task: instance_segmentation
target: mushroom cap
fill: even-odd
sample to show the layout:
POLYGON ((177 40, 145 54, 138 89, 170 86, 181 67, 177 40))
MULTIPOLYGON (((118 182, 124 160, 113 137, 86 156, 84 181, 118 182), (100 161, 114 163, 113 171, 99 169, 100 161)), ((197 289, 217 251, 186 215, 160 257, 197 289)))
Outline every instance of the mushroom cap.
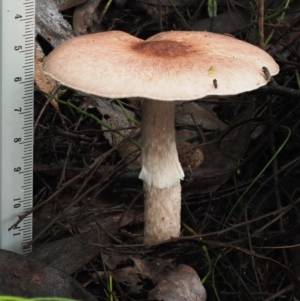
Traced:
POLYGON ((232 37, 208 32, 194 32, 172 31, 159 33, 146 40, 140 39, 119 30, 86 35, 73 38, 60 45, 52 51, 44 61, 44 72, 64 85, 86 93, 111 98, 141 97, 165 101, 180 100, 192 100, 211 95, 233 95, 252 90, 264 85, 269 81, 266 71, 272 76, 279 72, 279 67, 271 56, 260 48, 232 37))

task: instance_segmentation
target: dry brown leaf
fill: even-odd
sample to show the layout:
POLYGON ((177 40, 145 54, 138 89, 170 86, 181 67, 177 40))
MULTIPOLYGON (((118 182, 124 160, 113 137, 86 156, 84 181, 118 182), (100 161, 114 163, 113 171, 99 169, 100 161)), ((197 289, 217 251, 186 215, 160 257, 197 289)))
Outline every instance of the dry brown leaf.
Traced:
POLYGON ((85 2, 87 1, 85 0, 54 0, 54 2, 58 9, 58 11, 63 11, 72 7, 76 6, 85 2))
POLYGON ((104 256, 104 261, 108 268, 113 271, 113 276, 116 281, 128 285, 129 292, 139 293, 142 288, 144 279, 150 279, 153 283, 157 283, 162 275, 165 275, 168 270, 174 268, 174 265, 168 261, 158 258, 151 261, 142 257, 138 255, 129 255, 118 253, 112 252, 104 256), (120 268, 116 267, 122 266, 124 266, 120 268))
POLYGON ((98 12, 98 8, 102 1, 103 0, 88 0, 83 3, 77 6, 73 14, 73 29, 75 33, 76 36, 81 35, 89 33, 103 31, 103 27, 99 23, 97 19, 98 12))
POLYGON ((11 295, 28 297, 32 298, 37 296, 42 297, 52 296, 70 298, 79 300, 94 301, 98 299, 86 290, 72 277, 63 272, 40 261, 8 251, 0 250, 0 289, 1 295, 11 295))
POLYGON ((206 129, 211 130, 223 130, 228 126, 224 122, 219 119, 216 114, 209 110, 193 102, 189 102, 187 103, 182 103, 176 106, 175 122, 184 125, 195 126, 194 120, 196 121, 197 125, 199 125, 206 129), (193 114, 193 119, 192 117, 193 114))
MULTIPOLYGON (((113 102, 97 97, 92 97, 97 103, 97 109, 103 117, 103 121, 109 124, 113 128, 118 130, 122 134, 127 137, 128 137, 139 131, 139 128, 135 127, 138 126, 128 119, 122 109, 117 105, 113 102)), ((138 147, 133 144, 129 142, 122 145, 118 150, 119 153, 122 159, 130 160, 134 159, 137 155, 136 151, 138 150, 138 147)), ((109 141, 110 145, 114 147, 124 140, 124 138, 112 131, 107 131, 108 129, 102 126, 102 130, 107 130, 104 133, 105 138, 109 141)), ((132 119, 136 119, 137 117, 134 112, 125 109, 132 119)), ((133 139, 137 140, 138 136, 133 139)))
POLYGON ((36 33, 38 34, 51 44, 54 48, 63 42, 74 36, 72 28, 66 20, 60 12, 59 14, 58 8, 54 1, 44 0, 36 0, 36 21, 35 25, 36 33))
MULTIPOLYGON (((36 89, 46 93, 47 94, 56 96, 55 94, 58 86, 56 82, 50 77, 44 74, 42 63, 43 65, 43 60, 45 56, 41 48, 37 42, 36 41, 35 54, 35 83, 36 89)), ((58 103, 54 100, 50 98, 50 102, 51 104, 60 115, 60 113, 58 103)))
POLYGON ((152 300, 177 301, 206 301, 206 291, 204 287, 201 283, 200 279, 197 273, 190 267, 186 265, 180 264, 175 270, 170 272, 167 276, 163 277, 155 288, 148 294, 148 298, 152 300))
POLYGON ((43 65, 43 60, 45 56, 39 44, 37 43, 36 42, 35 53, 35 80, 36 88, 40 90, 49 94, 50 94, 56 90, 57 86, 56 82, 50 77, 44 74, 42 63, 43 65))

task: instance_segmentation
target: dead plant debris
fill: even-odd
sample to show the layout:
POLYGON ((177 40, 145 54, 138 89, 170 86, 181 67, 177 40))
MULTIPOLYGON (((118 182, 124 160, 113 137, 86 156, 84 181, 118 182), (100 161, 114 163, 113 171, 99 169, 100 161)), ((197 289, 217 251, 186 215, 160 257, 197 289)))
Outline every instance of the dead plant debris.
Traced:
POLYGON ((199 161, 198 157, 187 160, 183 185, 181 237, 147 247, 142 244, 143 222, 142 182, 136 179, 139 169, 139 126, 141 115, 138 101, 125 99, 120 102, 93 99, 62 87, 57 90, 57 101, 51 100, 41 90, 50 94, 56 93, 55 86, 41 72, 36 74, 35 114, 34 227, 33 253, 27 258, 4 252, 0 252, 1 292, 26 296, 66 296, 82 300, 107 300, 111 293, 114 300, 198 300, 199 277, 203 280, 208 300, 272 300, 276 298, 299 300, 300 225, 299 200, 300 127, 299 76, 300 56, 300 2, 296 0, 235 1, 155 0, 115 1, 91 0, 76 1, 36 0, 36 24, 37 42, 46 55, 56 46, 75 35, 111 30, 122 30, 144 39, 162 30, 205 30, 228 34, 255 44, 263 45, 280 65, 281 72, 265 87, 253 92, 231 97, 213 99, 213 107, 203 100, 183 106, 178 102, 176 121, 177 139, 187 142, 194 154, 201 151, 204 157, 202 165, 192 163, 199 161), (214 2, 218 10, 209 11, 208 2, 214 2), (176 291, 176 297, 167 297, 176 291), (61 291, 56 290, 57 282, 61 291))

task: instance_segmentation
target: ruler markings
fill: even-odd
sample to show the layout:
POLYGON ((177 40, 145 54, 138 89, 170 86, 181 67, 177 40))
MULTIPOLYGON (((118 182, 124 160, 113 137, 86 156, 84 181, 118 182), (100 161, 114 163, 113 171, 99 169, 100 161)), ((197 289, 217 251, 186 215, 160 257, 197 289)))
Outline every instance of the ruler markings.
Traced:
POLYGON ((34 64, 34 8, 35 0, 9 0, 0 2, 0 14, 1 18, 0 29, 0 44, 1 52, 0 73, 0 101, 1 105, 0 116, 0 139, 5 142, 5 147, 0 144, 0 195, 0 247, 9 250, 22 254, 27 254, 31 251, 31 247, 24 247, 32 238, 32 215, 28 215, 25 219, 10 231, 6 230, 18 220, 18 216, 23 214, 32 207, 33 180, 32 176, 33 150, 33 122, 34 64), (23 140, 20 144, 19 139, 23 140))
POLYGON ((32 148, 30 146, 31 140, 29 136, 27 138, 26 136, 23 142, 21 142, 19 143, 24 145, 24 149, 32 148))
MULTIPOLYGON (((26 172, 31 171, 31 166, 30 165, 32 165, 32 161, 31 163, 29 166, 28 164, 24 166, 23 172, 24 170, 25 174, 26 172), (29 168, 30 166, 30 170, 29 168)), ((25 193, 24 194, 25 196, 25 193)))
POLYGON ((29 167, 24 165, 22 171, 19 173, 26 173, 31 171, 31 165, 29 169, 29 167))

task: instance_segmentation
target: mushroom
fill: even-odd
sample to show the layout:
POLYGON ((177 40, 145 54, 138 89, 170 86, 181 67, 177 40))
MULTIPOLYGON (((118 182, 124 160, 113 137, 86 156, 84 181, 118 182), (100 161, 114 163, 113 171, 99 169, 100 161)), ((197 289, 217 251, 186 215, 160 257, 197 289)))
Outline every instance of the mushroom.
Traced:
POLYGON ((180 181, 185 176, 179 161, 175 143, 174 112, 175 100, 185 101, 198 99, 210 95, 232 95, 255 89, 268 83, 264 70, 268 70, 271 76, 279 73, 279 68, 273 58, 260 48, 231 37, 207 32, 185 32, 177 31, 163 32, 144 40, 119 31, 111 31, 72 38, 55 48, 44 61, 44 72, 64 85, 86 93, 109 98, 128 98, 137 97, 142 98, 142 143, 141 147, 142 167, 139 177, 144 181, 145 201, 144 226, 144 242, 148 244, 180 236, 181 188, 180 181))

